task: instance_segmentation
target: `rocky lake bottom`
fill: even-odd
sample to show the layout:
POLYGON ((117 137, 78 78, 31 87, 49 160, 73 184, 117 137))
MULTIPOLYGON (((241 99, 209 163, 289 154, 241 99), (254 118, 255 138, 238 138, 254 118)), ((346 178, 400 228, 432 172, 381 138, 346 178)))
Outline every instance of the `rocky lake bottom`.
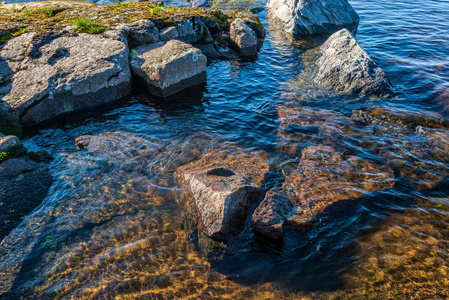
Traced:
MULTIPOLYGON (((22 141, 29 150, 45 149, 55 158, 48 169, 54 181, 44 202, 27 216, 3 241, 0 247, 0 298, 11 299, 90 299, 94 298, 193 299, 347 299, 416 299, 449 297, 449 127, 446 121, 449 117, 449 7, 445 0, 417 1, 374 1, 352 0, 351 4, 361 17, 356 39, 385 72, 393 85, 395 95, 387 98, 348 96, 321 89, 308 76, 308 69, 317 57, 316 49, 327 38, 292 39, 281 32, 275 22, 265 18, 265 11, 257 13, 268 33, 263 48, 256 59, 223 61, 214 59, 207 69, 207 86, 182 92, 174 101, 162 102, 139 90, 124 102, 65 117, 57 124, 39 126, 25 131, 22 141), (281 186, 298 165, 298 149, 316 146, 331 147, 348 157, 355 156, 378 165, 386 165, 394 171, 394 184, 350 202, 320 216, 315 225, 298 232, 286 232, 282 244, 270 241, 254 233, 248 219, 241 233, 226 244, 211 240, 203 234, 186 206, 183 190, 175 181, 175 173, 179 166, 209 152, 225 152, 229 157, 238 159, 244 153, 267 160, 269 171, 262 184, 265 189, 281 186), (98 148, 79 149, 73 141, 85 134, 110 138, 114 142, 98 148)), ((335 191, 323 185, 323 193, 335 191)))

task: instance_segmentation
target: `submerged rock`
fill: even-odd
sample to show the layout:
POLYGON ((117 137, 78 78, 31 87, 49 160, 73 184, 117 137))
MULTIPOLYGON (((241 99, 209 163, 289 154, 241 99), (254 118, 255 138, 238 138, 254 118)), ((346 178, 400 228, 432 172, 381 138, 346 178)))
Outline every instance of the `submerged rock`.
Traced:
POLYGON ((377 165, 357 156, 345 155, 328 146, 312 146, 303 150, 300 163, 294 172, 287 177, 281 189, 276 189, 271 193, 267 193, 266 197, 253 216, 253 224, 254 228, 272 238, 280 238, 282 234, 282 226, 286 222, 294 227, 299 228, 306 226, 327 209, 332 206, 342 201, 358 199, 373 192, 394 187, 395 182, 393 172, 389 167, 377 165), (291 211, 287 210, 291 204, 291 211), (287 202, 286 197, 289 199, 290 203, 287 202), (267 212, 264 217, 263 211, 267 212))
POLYGON ((56 32, 52 35, 48 33, 43 34, 27 33, 11 40, 0 50, 1 72, 10 78, 3 96, 0 96, 0 125, 26 126, 40 123, 62 114, 92 107, 117 100, 126 96, 131 92, 131 76, 128 64, 128 49, 124 43, 96 36, 81 34, 77 36, 62 36, 62 32, 56 32))
POLYGON ((381 95, 385 95, 391 92, 390 85, 383 70, 377 65, 359 45, 351 33, 347 29, 343 29, 330 36, 328 40, 321 46, 322 55, 316 63, 317 67, 317 74, 315 78, 316 82, 326 89, 331 89, 349 94, 354 93, 381 95))
POLYGON ((52 183, 52 177, 46 173, 38 170, 33 166, 24 160, 12 158, 0 164, 0 240, 21 222, 23 218, 42 202, 46 195, 52 183))
POLYGON ((284 30, 295 35, 330 34, 345 28, 354 33, 356 33, 360 18, 351 5, 345 0, 301 0, 297 1, 289 0, 269 0, 267 4, 268 14, 280 21, 284 30))
POLYGON ((135 55, 131 62, 131 68, 134 76, 138 78, 140 84, 144 86, 147 91, 155 95, 163 97, 167 97, 176 93, 188 87, 206 82, 207 78, 206 71, 207 58, 202 54, 200 50, 190 45, 177 40, 171 40, 163 46, 147 51, 140 55, 135 55))
POLYGON ((265 174, 269 169, 267 158, 264 154, 238 152, 234 154, 223 152, 216 152, 206 154, 199 160, 180 167, 177 171, 176 175, 179 181, 193 196, 194 204, 200 216, 203 230, 209 236, 220 239, 226 240, 233 235, 238 234, 247 216, 248 210, 250 203, 258 197, 261 189, 261 184, 265 174))
POLYGON ((278 151, 294 156, 298 156, 304 148, 319 143, 325 142, 338 145, 344 139, 350 138, 355 134, 354 130, 355 124, 352 120, 344 115, 333 111, 322 109, 315 109, 286 104, 288 105, 279 105, 277 109, 278 113, 279 121, 277 148, 278 151))

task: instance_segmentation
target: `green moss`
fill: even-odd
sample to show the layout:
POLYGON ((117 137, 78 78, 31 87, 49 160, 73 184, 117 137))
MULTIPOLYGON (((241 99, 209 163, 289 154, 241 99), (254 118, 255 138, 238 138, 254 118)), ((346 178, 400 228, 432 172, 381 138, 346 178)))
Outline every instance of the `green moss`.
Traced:
POLYGON ((2 163, 7 160, 13 158, 17 158, 23 155, 23 150, 25 149, 21 146, 18 146, 13 148, 9 151, 5 152, 0 152, 0 163, 2 163))
POLYGON ((77 31, 83 33, 98 34, 102 33, 107 30, 107 26, 102 25, 98 23, 94 20, 92 20, 84 18, 77 18, 69 22, 73 24, 77 27, 77 31))

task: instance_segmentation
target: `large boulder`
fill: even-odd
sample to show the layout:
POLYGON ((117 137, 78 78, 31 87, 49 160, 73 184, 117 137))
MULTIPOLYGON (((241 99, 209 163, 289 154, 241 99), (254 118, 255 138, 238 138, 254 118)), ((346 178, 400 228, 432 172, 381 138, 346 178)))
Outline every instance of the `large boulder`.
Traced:
POLYGON ((214 238, 225 240, 238 233, 246 219, 250 203, 258 197, 261 190, 261 185, 265 174, 269 169, 267 159, 265 154, 238 152, 236 156, 224 151, 222 152, 214 152, 206 154, 198 160, 178 168, 176 175, 179 181, 192 195, 196 209, 199 214, 201 228, 208 235, 214 238))
POLYGON ((136 54, 131 61, 131 69, 134 76, 136 76, 136 81, 144 87, 149 93, 162 97, 167 97, 176 93, 188 87, 200 84, 205 83, 207 79, 206 70, 207 59, 200 50, 186 43, 176 40, 172 40, 160 47, 154 48, 154 46, 143 46, 136 48, 136 54))
POLYGON ((258 51, 258 39, 256 33, 247 25, 243 19, 237 18, 231 23, 230 28, 230 33, 231 45, 239 52, 240 56, 245 57, 253 57, 257 55, 258 51))
POLYGON ((52 177, 46 173, 38 170, 29 163, 22 159, 10 159, 0 164, 0 240, 21 222, 23 218, 42 202, 46 195, 52 183, 52 177))
POLYGON ((332 206, 343 201, 358 199, 373 192, 391 188, 395 183, 393 171, 388 167, 374 164, 360 157, 345 155, 328 146, 312 146, 303 150, 301 160, 295 171, 286 178, 282 188, 267 194, 265 198, 252 216, 252 223, 254 228, 271 238, 282 238, 282 228, 286 222, 296 228, 302 228, 308 225, 319 215, 332 206))
POLYGON ((66 113, 93 107, 120 99, 130 94, 131 90, 131 76, 128 63, 128 48, 124 43, 94 35, 82 34, 78 36, 62 36, 63 32, 49 33, 26 33, 9 41, 0 51, 0 73, 4 82, 0 96, 0 125, 7 125, 24 126, 36 124, 66 113))
POLYGON ((326 89, 330 89, 350 94, 351 93, 382 95, 387 95, 390 91, 390 85, 383 70, 379 67, 359 45, 352 34, 347 29, 343 29, 330 36, 326 42, 321 47, 322 55, 316 63, 317 67, 316 82, 326 89))
POLYGON ((354 33, 356 33, 360 18, 351 5, 345 0, 301 0, 297 1, 289 0, 269 0, 267 4, 268 14, 274 18, 279 19, 284 30, 295 35, 331 34, 341 29, 345 28, 354 33))

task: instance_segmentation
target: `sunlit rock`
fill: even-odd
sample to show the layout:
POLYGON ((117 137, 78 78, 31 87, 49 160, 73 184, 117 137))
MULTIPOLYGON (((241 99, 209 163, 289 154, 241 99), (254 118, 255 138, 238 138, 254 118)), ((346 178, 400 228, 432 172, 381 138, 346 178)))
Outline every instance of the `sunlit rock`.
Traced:
POLYGON ((326 34, 331 34, 341 29, 345 28, 354 33, 356 33, 360 18, 354 10, 347 0, 301 0, 297 1, 289 0, 269 0, 267 4, 268 15, 280 21, 285 31, 297 35, 326 34))
POLYGON ((247 25, 243 19, 239 18, 231 22, 230 33, 230 37, 235 49, 239 52, 241 56, 245 57, 249 57, 256 56, 258 52, 258 40, 255 32, 247 25))
POLYGON ((351 33, 347 29, 343 29, 330 36, 328 40, 321 46, 322 55, 316 63, 317 73, 315 79, 318 84, 325 88, 349 94, 354 93, 364 94, 385 95, 390 92, 390 85, 383 70, 379 67, 359 45, 351 33))
POLYGON ((147 91, 158 96, 165 97, 172 95, 188 87, 206 82, 207 79, 206 70, 207 57, 202 54, 200 50, 190 45, 177 40, 171 40, 163 46, 147 51, 140 55, 135 55, 131 62, 131 68, 133 75, 137 77, 139 83, 145 87, 147 91))
POLYGON ((9 41, 0 51, 0 73, 10 79, 2 90, 0 108, 0 125, 32 125, 45 121, 62 114, 92 107, 117 100, 128 95, 131 91, 131 76, 128 64, 128 49, 124 43, 101 37, 84 34, 77 36, 61 36, 65 32, 41 33, 26 33, 9 41))
POLYGON ((215 152, 206 154, 199 160, 178 168, 177 175, 178 180, 191 194, 200 216, 203 230, 209 236, 227 241, 230 236, 238 234, 247 216, 250 203, 258 197, 261 189, 261 184, 265 174, 269 169, 265 153, 245 153, 240 151, 233 152, 215 152))

